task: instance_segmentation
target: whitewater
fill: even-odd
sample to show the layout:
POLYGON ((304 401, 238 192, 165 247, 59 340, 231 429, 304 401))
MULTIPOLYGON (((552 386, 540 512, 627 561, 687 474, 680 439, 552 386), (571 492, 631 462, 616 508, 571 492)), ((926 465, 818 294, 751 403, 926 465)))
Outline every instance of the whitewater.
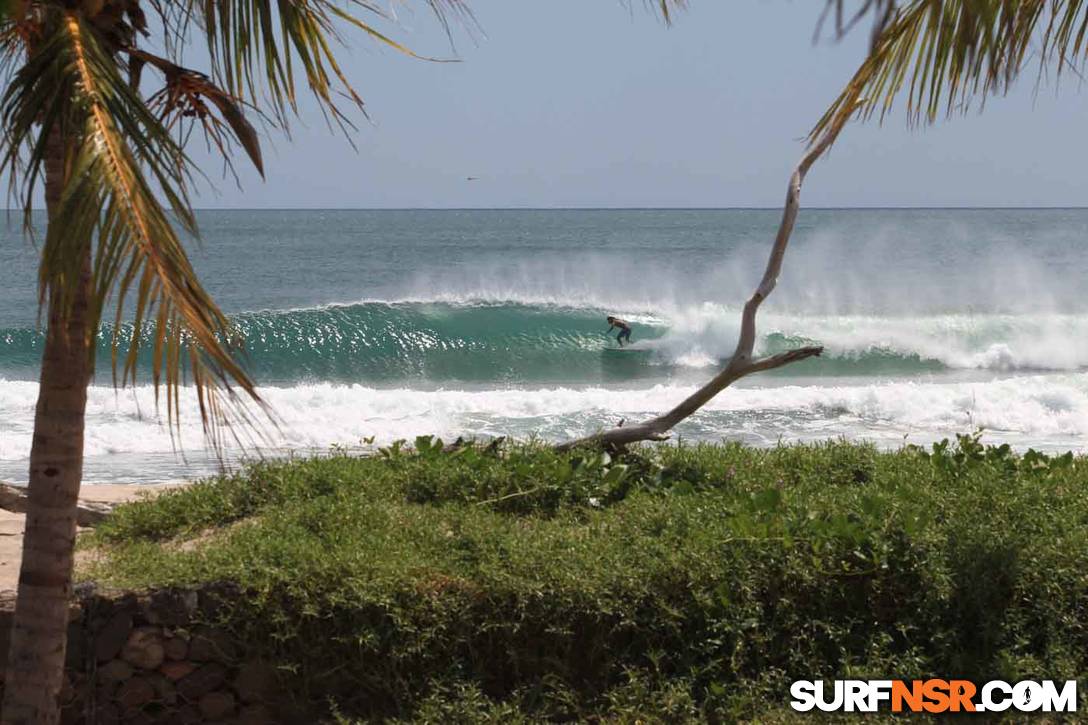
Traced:
MULTIPOLYGON (((228 450, 228 466, 249 457, 320 453, 334 446, 358 450, 420 435, 564 439, 664 411, 689 394, 727 360, 736 342, 740 307, 757 277, 777 219, 775 211, 700 210, 353 212, 202 212, 203 246, 193 246, 195 266, 245 338, 246 364, 275 415, 247 448, 228 450), (635 344, 622 352, 606 333, 608 313, 632 322, 635 344)), ((844 436, 888 446, 927 442, 982 428, 986 439, 1046 450, 1085 450, 1088 433, 1088 310, 1082 297, 1088 212, 1077 210, 822 210, 803 213, 779 288, 760 313, 757 353, 770 354, 801 345, 824 345, 824 356, 740 382, 675 431, 683 440, 736 440, 756 445, 844 436)), ((146 383, 116 392, 101 364, 88 401, 86 480, 132 482, 175 480, 213 472, 220 463, 207 454, 194 398, 183 395, 180 425, 172 431, 156 410, 154 392, 146 383)), ((25 481, 42 339, 36 323, 32 248, 9 228, 0 250, 0 479, 25 481)), ((109 328, 100 333, 99 361, 108 361, 109 328)), ((127 326, 119 332, 125 341, 149 333, 127 326)))

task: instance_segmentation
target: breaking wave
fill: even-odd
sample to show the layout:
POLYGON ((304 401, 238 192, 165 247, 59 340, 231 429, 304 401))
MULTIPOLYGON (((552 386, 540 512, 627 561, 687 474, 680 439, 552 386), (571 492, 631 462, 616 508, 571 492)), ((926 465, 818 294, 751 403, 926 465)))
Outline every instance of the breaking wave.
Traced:
MULTIPOLYGON (((684 378, 685 372, 717 364, 731 354, 737 335, 739 311, 714 304, 662 310, 594 308, 553 303, 466 301, 365 302, 290 310, 241 313, 233 318, 245 340, 248 367, 260 382, 277 385, 318 381, 389 386, 402 382, 439 387, 459 383, 535 385, 612 383, 631 380, 684 378), (633 323, 635 344, 620 352, 603 319, 608 313, 619 314, 633 323)), ((789 375, 895 375, 961 369, 992 370, 1079 370, 1088 367, 1088 316, 1055 314, 985 315, 951 314, 919 317, 761 315, 759 352, 771 353, 802 344, 825 345, 825 356, 789 368, 789 375)), ((0 375, 31 380, 41 354, 42 335, 35 328, 0 329, 0 375)), ((100 333, 103 360, 109 330, 100 333)), ((131 339, 131 327, 122 336, 131 339)))
MULTIPOLYGON (((1084 450, 1088 430, 1088 375, 1053 373, 973 382, 874 382, 862 385, 790 385, 733 387, 677 429, 677 434, 688 440, 740 440, 762 446, 779 440, 817 440, 840 435, 868 439, 889 446, 934 440, 983 426, 989 440, 1004 440, 1026 447, 1084 450)), ((584 435, 623 418, 637 419, 664 411, 693 391, 693 385, 658 384, 640 389, 542 387, 533 389, 453 390, 420 390, 320 383, 260 389, 281 420, 265 443, 276 451, 326 450, 331 445, 356 447, 372 436, 375 445, 423 434, 435 434, 450 440, 460 435, 538 437, 559 440, 584 435)), ((88 481, 165 480, 178 476, 175 442, 194 457, 185 475, 199 471, 204 441, 194 395, 183 394, 181 422, 175 441, 155 409, 153 392, 148 386, 120 392, 97 386, 90 388, 86 444, 88 481)), ((6 414, 0 442, 0 479, 24 480, 38 385, 32 382, 0 381, 0 407, 6 414)))

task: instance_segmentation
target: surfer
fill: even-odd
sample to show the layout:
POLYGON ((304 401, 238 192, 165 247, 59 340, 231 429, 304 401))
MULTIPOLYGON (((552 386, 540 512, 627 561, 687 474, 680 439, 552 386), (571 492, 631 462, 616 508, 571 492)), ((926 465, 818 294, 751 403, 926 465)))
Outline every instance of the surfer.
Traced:
POLYGON ((617 337, 617 340, 622 348, 624 341, 630 342, 631 332, 632 332, 629 324, 625 321, 619 318, 612 316, 608 316, 606 320, 610 323, 609 334, 615 328, 619 328, 621 331, 617 337))

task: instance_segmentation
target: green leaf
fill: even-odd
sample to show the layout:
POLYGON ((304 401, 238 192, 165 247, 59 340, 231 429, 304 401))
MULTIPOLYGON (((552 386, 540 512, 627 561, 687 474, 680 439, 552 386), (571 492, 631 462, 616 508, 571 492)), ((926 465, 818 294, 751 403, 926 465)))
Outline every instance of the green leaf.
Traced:
POLYGON ((757 510, 765 512, 773 512, 779 509, 782 499, 782 494, 780 490, 776 488, 767 488, 753 495, 753 504, 757 510))
POLYGON ((672 486, 670 493, 680 496, 688 496, 696 493, 694 486, 689 481, 681 481, 672 486))
POLYGON ((602 479, 603 483, 611 487, 621 483, 628 473, 628 466, 622 464, 618 464, 611 467, 602 479))

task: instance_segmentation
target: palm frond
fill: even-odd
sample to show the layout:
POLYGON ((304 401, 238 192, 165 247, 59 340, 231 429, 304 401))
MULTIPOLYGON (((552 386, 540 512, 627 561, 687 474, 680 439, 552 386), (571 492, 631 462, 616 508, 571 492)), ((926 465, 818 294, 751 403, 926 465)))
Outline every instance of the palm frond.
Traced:
POLYGON ((854 28, 862 20, 869 15, 873 15, 873 24, 871 34, 872 42, 874 46, 879 35, 893 16, 897 6, 897 0, 859 0, 858 6, 851 11, 847 10, 845 0, 827 0, 824 11, 819 20, 816 33, 818 37, 829 16, 833 17, 833 21, 835 35, 841 38, 854 28))
MULTIPOLYGON (((23 210, 24 226, 28 233, 33 233, 32 218, 34 196, 43 179, 46 144, 50 131, 66 134, 69 123, 65 110, 72 92, 73 77, 57 61, 64 42, 58 33, 45 34, 40 31, 30 34, 13 22, 5 25, 0 40, 8 82, 0 98, 0 168, 8 177, 8 191, 15 205, 23 210)), ((42 25, 50 20, 48 9, 43 9, 42 25)))
MULTIPOLYGON (((308 88, 329 115, 339 123, 351 125, 342 105, 363 109, 363 100, 337 60, 336 47, 345 43, 348 31, 357 31, 384 46, 413 57, 440 60, 421 55, 380 28, 396 21, 376 0, 240 0, 228 3, 221 0, 188 0, 182 3, 154 0, 152 4, 168 34, 167 46, 178 51, 193 43, 207 48, 211 61, 210 78, 230 96, 262 108, 268 105, 271 116, 286 126, 289 111, 296 111, 299 89, 308 88)), ((466 0, 422 0, 450 35, 450 19, 471 31, 477 24, 466 0)), ((688 0, 641 0, 669 23, 676 9, 685 8, 688 0)))
MULTIPOLYGON (((1040 74, 1053 67, 1059 76, 1068 66, 1082 66, 1088 54, 1088 4, 1083 0, 912 0, 900 4, 866 0, 859 12, 880 12, 886 15, 878 19, 872 49, 840 95, 811 132, 814 139, 845 109, 844 104, 851 95, 862 98, 855 109, 863 120, 876 116, 882 121, 899 96, 905 96, 906 111, 909 122, 932 122, 942 115, 965 112, 977 103, 980 107, 988 96, 1005 93, 1034 57, 1039 63, 1040 74)), ((841 0, 831 0, 835 8, 841 8, 841 0)))
MULTIPOLYGON (((286 125, 288 112, 297 110, 298 88, 308 88, 331 117, 341 124, 350 123, 342 108, 343 101, 359 109, 363 108, 362 98, 344 73, 333 51, 345 41, 344 30, 357 30, 384 45, 411 56, 420 57, 412 50, 380 30, 377 23, 390 21, 386 12, 373 0, 279 0, 272 2, 249 0, 227 3, 220 0, 187 0, 184 12, 166 10, 174 37, 174 47, 184 47, 187 38, 199 36, 199 44, 207 47, 211 61, 211 78, 231 96, 256 105, 268 104, 272 115, 286 125)), ((453 16, 472 22, 472 16, 463 0, 425 0, 444 25, 447 17, 453 16)))
MULTIPOLYGON (((133 60, 140 65, 150 65, 161 72, 165 81, 164 87, 149 98, 147 102, 168 129, 185 125, 178 136, 188 138, 193 127, 198 126, 202 129, 209 144, 216 147, 232 168, 230 142, 232 138, 240 144, 260 174, 265 175, 258 133, 246 117, 243 106, 260 116, 259 110, 231 96, 214 84, 207 75, 181 66, 163 57, 134 48, 129 48, 130 68, 133 60)), ((134 88, 139 85, 129 82, 134 88)))
POLYGON ((46 237, 42 266, 48 275, 72 256, 66 237, 74 232, 79 239, 93 232, 98 240, 94 264, 95 300, 100 307, 112 294, 117 308, 112 343, 114 373, 123 385, 136 379, 141 335, 133 335, 123 359, 119 361, 121 320, 130 301, 134 329, 153 329, 152 378, 156 391, 165 390, 168 421, 176 422, 179 411, 179 393, 187 371, 195 387, 206 432, 217 449, 223 442, 223 432, 238 433, 231 419, 253 422, 244 400, 261 403, 257 391, 238 360, 232 324, 199 283, 171 217, 195 232, 195 221, 185 193, 188 161, 169 133, 121 75, 114 58, 105 51, 94 30, 76 14, 66 14, 60 31, 56 59, 74 76, 71 116, 81 127, 65 190, 46 237), (158 198, 166 200, 169 214, 158 198))

